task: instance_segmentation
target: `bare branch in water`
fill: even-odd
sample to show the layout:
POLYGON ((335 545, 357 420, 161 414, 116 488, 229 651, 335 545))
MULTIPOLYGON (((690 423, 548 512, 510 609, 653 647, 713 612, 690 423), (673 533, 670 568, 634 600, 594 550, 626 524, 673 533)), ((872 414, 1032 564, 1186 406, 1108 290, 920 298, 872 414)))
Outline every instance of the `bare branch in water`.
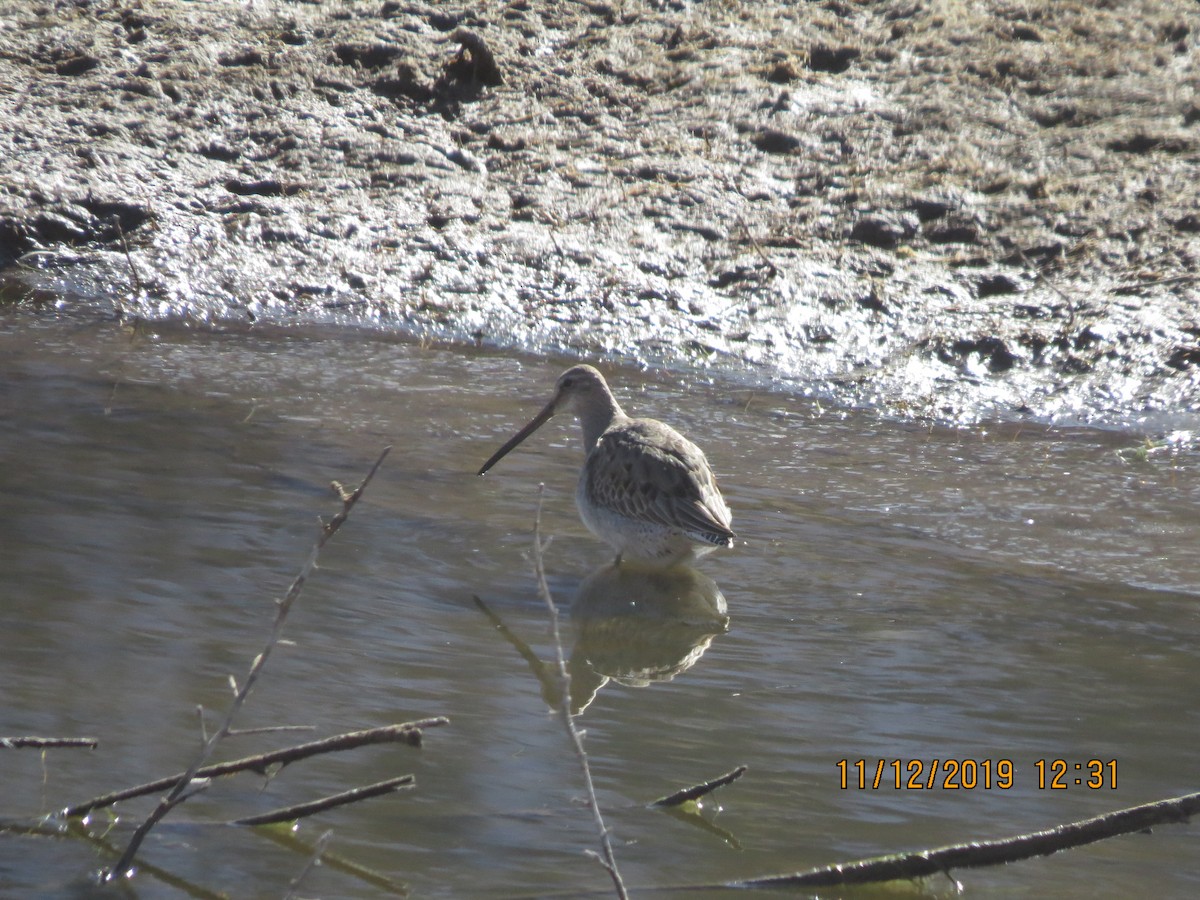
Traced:
POLYGON ((102 872, 101 881, 109 882, 121 877, 129 870, 140 846, 151 829, 177 805, 184 799, 184 792, 211 755, 217 744, 229 732, 234 719, 252 690, 272 650, 279 642, 288 613, 301 592, 307 579, 315 567, 320 551, 346 520, 350 512, 392 448, 386 447, 358 488, 348 493, 338 483, 333 484, 344 507, 328 522, 322 524, 321 532, 308 557, 290 586, 283 600, 279 602, 271 632, 261 652, 255 657, 241 686, 237 688, 236 693, 219 727, 207 740, 191 766, 182 774, 169 793, 163 797, 145 821, 136 829, 120 859, 110 868, 102 872))
MULTIPOLYGON (((400 743, 420 747, 423 729, 448 724, 449 720, 444 717, 434 717, 411 722, 346 733, 315 741, 199 768, 193 777, 211 778, 249 771, 259 774, 266 774, 271 766, 283 766, 302 759, 327 753, 355 749, 362 746, 386 743, 400 743)), ((122 801, 162 791, 177 783, 184 776, 180 773, 120 791, 107 794, 67 808, 61 814, 68 817, 85 815, 96 809, 107 807, 122 801)))
POLYGON ((652 807, 675 807, 689 801, 693 801, 737 780, 747 771, 747 766, 741 765, 733 770, 710 781, 681 790, 656 800, 649 804, 652 807))
POLYGON ((558 613, 547 583, 543 557, 545 545, 542 541, 540 525, 544 485, 540 485, 534 532, 534 562, 539 594, 547 605, 556 655, 557 674, 561 685, 561 716, 579 761, 586 787, 588 800, 601 841, 602 855, 589 852, 608 872, 620 900, 627 900, 628 895, 617 865, 609 833, 603 819, 596 795, 587 755, 583 746, 582 735, 575 725, 571 709, 570 690, 570 675, 567 668, 560 634, 558 613))
POLYGON ((37 748, 41 749, 54 748, 81 748, 95 749, 98 745, 98 739, 89 737, 49 737, 24 736, 20 737, 0 737, 0 749, 37 748))
POLYGON ((415 775, 405 775, 316 800, 279 809, 257 815, 235 820, 229 824, 254 826, 293 821, 344 805, 368 799, 405 788, 412 787, 415 783, 415 775))
POLYGON ((1200 811, 1200 792, 1115 811, 1041 831, 995 840, 965 843, 920 851, 873 858, 814 869, 805 872, 744 880, 721 885, 728 888, 803 888, 911 879, 947 873, 952 869, 994 866, 1052 854, 1112 837, 1146 830, 1159 824, 1183 822, 1200 811))

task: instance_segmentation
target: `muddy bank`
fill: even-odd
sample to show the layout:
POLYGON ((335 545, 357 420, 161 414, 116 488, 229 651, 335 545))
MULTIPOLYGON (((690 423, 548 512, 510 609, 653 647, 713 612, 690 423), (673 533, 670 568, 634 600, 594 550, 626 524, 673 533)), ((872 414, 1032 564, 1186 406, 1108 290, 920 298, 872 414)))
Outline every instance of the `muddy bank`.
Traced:
POLYGON ((75 291, 126 315, 240 322, 345 320, 430 337, 708 366, 909 415, 1185 422, 1200 396, 1200 103, 1196 22, 1173 3, 925 3, 529 2, 454 5, 346 0, 335 2, 0 2, 0 259, 5 277, 75 291))

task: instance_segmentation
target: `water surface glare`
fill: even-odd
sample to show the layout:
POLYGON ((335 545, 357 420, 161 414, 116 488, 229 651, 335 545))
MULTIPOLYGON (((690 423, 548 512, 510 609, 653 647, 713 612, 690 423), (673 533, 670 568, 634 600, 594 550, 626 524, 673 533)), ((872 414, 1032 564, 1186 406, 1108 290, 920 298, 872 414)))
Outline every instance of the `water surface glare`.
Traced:
MULTIPOLYGON (((542 481, 549 585, 563 609, 579 719, 624 878, 633 889, 763 876, 884 853, 1020 834, 1199 788, 1200 460, 1187 444, 1141 456, 1136 434, 1032 427, 921 428, 796 398, 605 367, 628 412, 665 419, 705 447, 732 509, 740 543, 677 580, 605 572, 611 554, 580 525, 572 501, 581 454, 577 425, 557 418, 480 480, 475 469, 545 402, 563 363, 413 345, 359 332, 218 333, 163 326, 140 330, 6 313, 0 321, 0 735, 96 736, 98 750, 0 751, 0 824, 22 821, 104 792, 183 770, 198 746, 197 704, 212 723, 267 634, 275 605, 316 539, 316 517, 336 510, 327 482, 357 483, 386 444, 395 447, 351 519, 325 551, 238 726, 313 725, 313 732, 232 737, 221 758, 420 717, 448 715, 421 748, 376 747, 295 763, 265 785, 246 775, 217 784, 176 811, 143 847, 136 896, 280 896, 306 862, 310 845, 331 828, 330 862, 306 876, 301 894, 324 897, 545 895, 607 889, 607 876, 581 852, 597 845, 575 758, 544 700, 552 643, 527 554, 542 481), (208 825, 413 772, 416 788, 304 820, 290 837, 208 825), (891 762, 938 759, 1014 765, 1012 788, 894 789, 891 762), (1118 787, 1039 789, 1036 760, 1116 760, 1118 787), (744 765, 750 770, 690 820, 645 808, 650 800, 744 765), (841 788, 838 760, 859 761, 888 773, 878 789, 841 788)), ((1175 825, 1008 867, 954 872, 975 896, 1200 896, 1199 824, 1175 825)), ((0 896, 76 896, 87 873, 110 861, 150 803, 136 800, 92 821, 92 842, 0 831, 0 896)), ((944 878, 922 885, 933 896, 953 892, 944 878)))

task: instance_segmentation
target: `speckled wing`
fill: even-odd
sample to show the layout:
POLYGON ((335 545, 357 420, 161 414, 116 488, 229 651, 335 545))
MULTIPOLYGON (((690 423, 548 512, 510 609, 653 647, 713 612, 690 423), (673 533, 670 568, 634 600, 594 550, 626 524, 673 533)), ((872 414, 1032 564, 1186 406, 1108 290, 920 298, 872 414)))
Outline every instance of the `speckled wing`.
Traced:
POLYGON ((702 451, 672 428, 654 420, 635 419, 626 421, 602 434, 585 462, 587 497, 592 504, 630 518, 673 528, 695 539, 718 546, 732 546, 731 516, 702 451))

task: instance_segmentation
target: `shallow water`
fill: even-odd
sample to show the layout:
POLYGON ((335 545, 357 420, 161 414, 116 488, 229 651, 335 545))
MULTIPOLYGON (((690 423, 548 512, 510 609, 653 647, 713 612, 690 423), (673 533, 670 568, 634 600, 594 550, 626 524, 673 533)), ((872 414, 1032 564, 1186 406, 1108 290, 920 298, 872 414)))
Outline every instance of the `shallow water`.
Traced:
MULTIPOLYGON (((791 397, 625 369, 607 369, 628 410, 667 419, 706 447, 734 513, 739 546, 707 558, 684 584, 602 572, 610 553, 586 534, 572 507, 580 448, 576 425, 554 421, 480 480, 474 469, 541 406, 563 361, 534 361, 333 330, 233 333, 55 319, 8 311, 0 320, 0 735, 95 735, 98 750, 0 751, 0 821, 24 823, 73 801, 182 770, 198 747, 197 704, 213 722, 267 634, 274 606, 316 539, 316 517, 337 510, 327 482, 357 483, 386 444, 395 448, 307 585, 238 727, 313 725, 313 732, 232 737, 222 757, 435 714, 450 717, 420 748, 374 747, 294 764, 268 783, 243 775, 195 797, 150 835, 127 893, 149 897, 282 895, 324 830, 333 829, 328 864, 307 874, 301 893, 322 897, 547 895, 609 889, 605 874, 582 853, 597 844, 574 754, 544 699, 553 647, 528 555, 541 481, 549 588, 559 603, 592 774, 630 888, 721 881, 1030 831, 1196 790, 1200 616, 1200 459, 1189 441, 1148 447, 1133 433, 1028 427, 922 428, 791 397), (408 773, 418 786, 302 821, 290 844, 250 830, 207 825, 408 773), (1011 789, 894 789, 890 762, 935 759, 1013 762, 1011 789), (1039 789, 1036 760, 1117 760, 1118 787, 1039 789), (750 768, 690 820, 645 808, 650 800, 744 765, 750 768), (862 760, 887 772, 880 789, 840 788, 838 760, 862 760)), ((1003 868, 954 872, 975 896, 1195 896, 1200 884, 1195 825, 1174 825, 1003 868)), ((75 896, 150 807, 138 800, 92 819, 92 841, 0 832, 0 896, 75 896)), ((917 892, 951 894, 952 882, 938 878, 917 892)))

